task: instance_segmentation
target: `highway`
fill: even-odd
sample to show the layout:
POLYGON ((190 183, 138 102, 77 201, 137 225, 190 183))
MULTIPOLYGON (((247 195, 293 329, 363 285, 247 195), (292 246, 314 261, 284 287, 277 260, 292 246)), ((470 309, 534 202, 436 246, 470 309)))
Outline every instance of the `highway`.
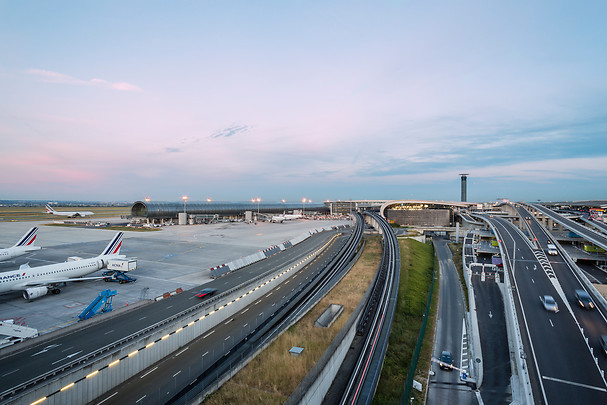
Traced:
MULTIPOLYGON (((51 340, 42 338, 39 343, 26 346, 21 350, 3 355, 1 359, 3 365, 0 386, 1 400, 5 400, 12 390, 23 388, 23 382, 32 381, 51 370, 58 370, 69 365, 75 365, 98 350, 157 323, 163 322, 175 314, 203 305, 194 295, 198 289, 194 289, 128 312, 119 317, 83 324, 84 327, 70 334, 60 334, 51 340)), ((327 242, 337 232, 331 231, 316 234, 293 247, 253 265, 230 274, 204 285, 218 289, 218 295, 260 274, 268 273, 300 259, 311 251, 327 242)))
POLYGON ((440 279, 438 318, 433 351, 433 358, 438 359, 443 350, 450 351, 453 357, 453 364, 457 369, 450 371, 440 369, 438 363, 433 362, 431 367, 436 375, 430 377, 427 399, 428 405, 453 404, 469 405, 478 403, 475 395, 471 388, 461 381, 458 369, 463 368, 469 370, 468 361, 468 339, 463 340, 463 331, 466 308, 461 283, 455 266, 453 262, 451 252, 447 245, 446 240, 434 237, 434 244, 437 257, 439 262, 440 279), (461 356, 464 350, 465 355, 461 356))
POLYGON ((577 222, 563 216, 539 204, 530 204, 530 206, 536 209, 543 214, 573 232, 581 236, 585 239, 606 250, 607 250, 607 235, 593 230, 577 222))
MULTIPOLYGON (((607 384, 602 374, 604 359, 594 343, 600 334, 607 331, 607 323, 602 314, 595 310, 586 312, 578 310, 572 301, 573 289, 581 288, 581 284, 577 281, 560 257, 556 259, 548 258, 543 251, 534 249, 529 240, 510 222, 501 218, 482 215, 484 219, 491 224, 505 253, 504 261, 511 277, 516 308, 532 383, 535 403, 540 404, 607 403, 607 384), (543 308, 539 298, 545 294, 552 295, 557 302, 560 311, 556 313, 548 312, 543 308), (579 326, 583 328, 590 341, 587 345, 579 326), (600 358, 597 365, 590 349, 600 358)), ((545 250, 547 237, 540 226, 531 224, 531 228, 540 245, 545 250)))
MULTIPOLYGON (((163 359, 91 403, 116 404, 135 404, 143 402, 147 404, 164 404, 205 371, 211 365, 233 350, 234 346, 262 323, 264 319, 274 313, 281 304, 290 299, 293 293, 316 273, 322 270, 330 257, 341 249, 347 237, 343 236, 333 245, 311 264, 303 268, 278 287, 241 311, 205 333, 199 338, 170 356, 163 359)), ((233 360, 234 367, 242 360, 238 358, 233 360)))

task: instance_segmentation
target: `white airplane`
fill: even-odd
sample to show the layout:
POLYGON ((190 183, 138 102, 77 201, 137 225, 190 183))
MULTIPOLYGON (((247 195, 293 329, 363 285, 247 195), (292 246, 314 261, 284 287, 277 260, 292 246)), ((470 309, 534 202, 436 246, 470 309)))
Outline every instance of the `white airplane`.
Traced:
POLYGON ((42 248, 38 246, 33 246, 38 232, 38 227, 33 227, 13 246, 8 248, 0 249, 0 261, 10 260, 11 259, 23 255, 32 251, 39 250, 42 248))
POLYGON ((283 212, 283 214, 281 215, 276 216, 272 216, 271 222, 277 222, 281 223, 286 220, 290 220, 302 218, 303 216, 300 214, 287 214, 283 212))
POLYGON ((82 277, 100 269, 106 266, 109 259, 118 258, 125 258, 125 255, 119 255, 124 233, 118 232, 99 256, 87 259, 72 257, 66 262, 36 267, 32 268, 27 264, 21 265, 18 270, 8 272, 0 273, 0 293, 14 291, 23 291, 23 297, 29 300, 46 295, 49 291, 55 294, 61 293, 57 285, 71 281, 99 279, 104 277, 82 277))
POLYGON ((83 217, 91 215, 94 215, 94 213, 89 211, 55 211, 48 203, 46 206, 46 212, 55 215, 66 216, 69 218, 79 217, 83 217))

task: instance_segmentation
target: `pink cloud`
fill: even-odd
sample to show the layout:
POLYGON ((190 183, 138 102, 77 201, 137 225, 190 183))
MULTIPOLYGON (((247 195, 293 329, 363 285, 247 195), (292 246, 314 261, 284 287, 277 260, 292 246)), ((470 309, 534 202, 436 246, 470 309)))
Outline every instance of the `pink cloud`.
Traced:
POLYGON ((121 91, 140 91, 143 90, 136 85, 124 82, 117 82, 113 83, 103 79, 95 78, 88 80, 83 80, 62 73, 39 69, 28 69, 25 73, 37 77, 42 81, 48 83, 54 83, 78 85, 103 87, 105 88, 109 88, 121 91))

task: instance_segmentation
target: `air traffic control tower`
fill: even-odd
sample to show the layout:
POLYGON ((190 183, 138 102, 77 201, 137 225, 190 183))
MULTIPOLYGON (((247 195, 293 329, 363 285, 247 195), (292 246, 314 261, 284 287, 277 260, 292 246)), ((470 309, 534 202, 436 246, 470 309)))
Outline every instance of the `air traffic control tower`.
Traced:
POLYGON ((467 200, 467 178, 468 174, 466 173, 462 174, 460 174, 461 178, 461 202, 466 202, 467 200))

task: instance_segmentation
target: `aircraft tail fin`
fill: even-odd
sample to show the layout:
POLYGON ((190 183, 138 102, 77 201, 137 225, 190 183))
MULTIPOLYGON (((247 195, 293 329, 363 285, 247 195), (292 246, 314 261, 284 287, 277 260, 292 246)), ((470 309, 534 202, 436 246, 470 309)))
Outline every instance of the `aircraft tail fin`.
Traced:
POLYGON ((55 212, 55 210, 48 204, 47 203, 45 207, 47 212, 47 213, 51 213, 51 214, 55 212))
POLYGON ((15 247, 26 246, 30 246, 34 244, 37 234, 39 228, 37 227, 33 227, 13 246, 15 247))
POLYGON ((112 255, 118 255, 120 251, 123 238, 124 234, 124 232, 118 232, 100 255, 101 256, 112 255))

